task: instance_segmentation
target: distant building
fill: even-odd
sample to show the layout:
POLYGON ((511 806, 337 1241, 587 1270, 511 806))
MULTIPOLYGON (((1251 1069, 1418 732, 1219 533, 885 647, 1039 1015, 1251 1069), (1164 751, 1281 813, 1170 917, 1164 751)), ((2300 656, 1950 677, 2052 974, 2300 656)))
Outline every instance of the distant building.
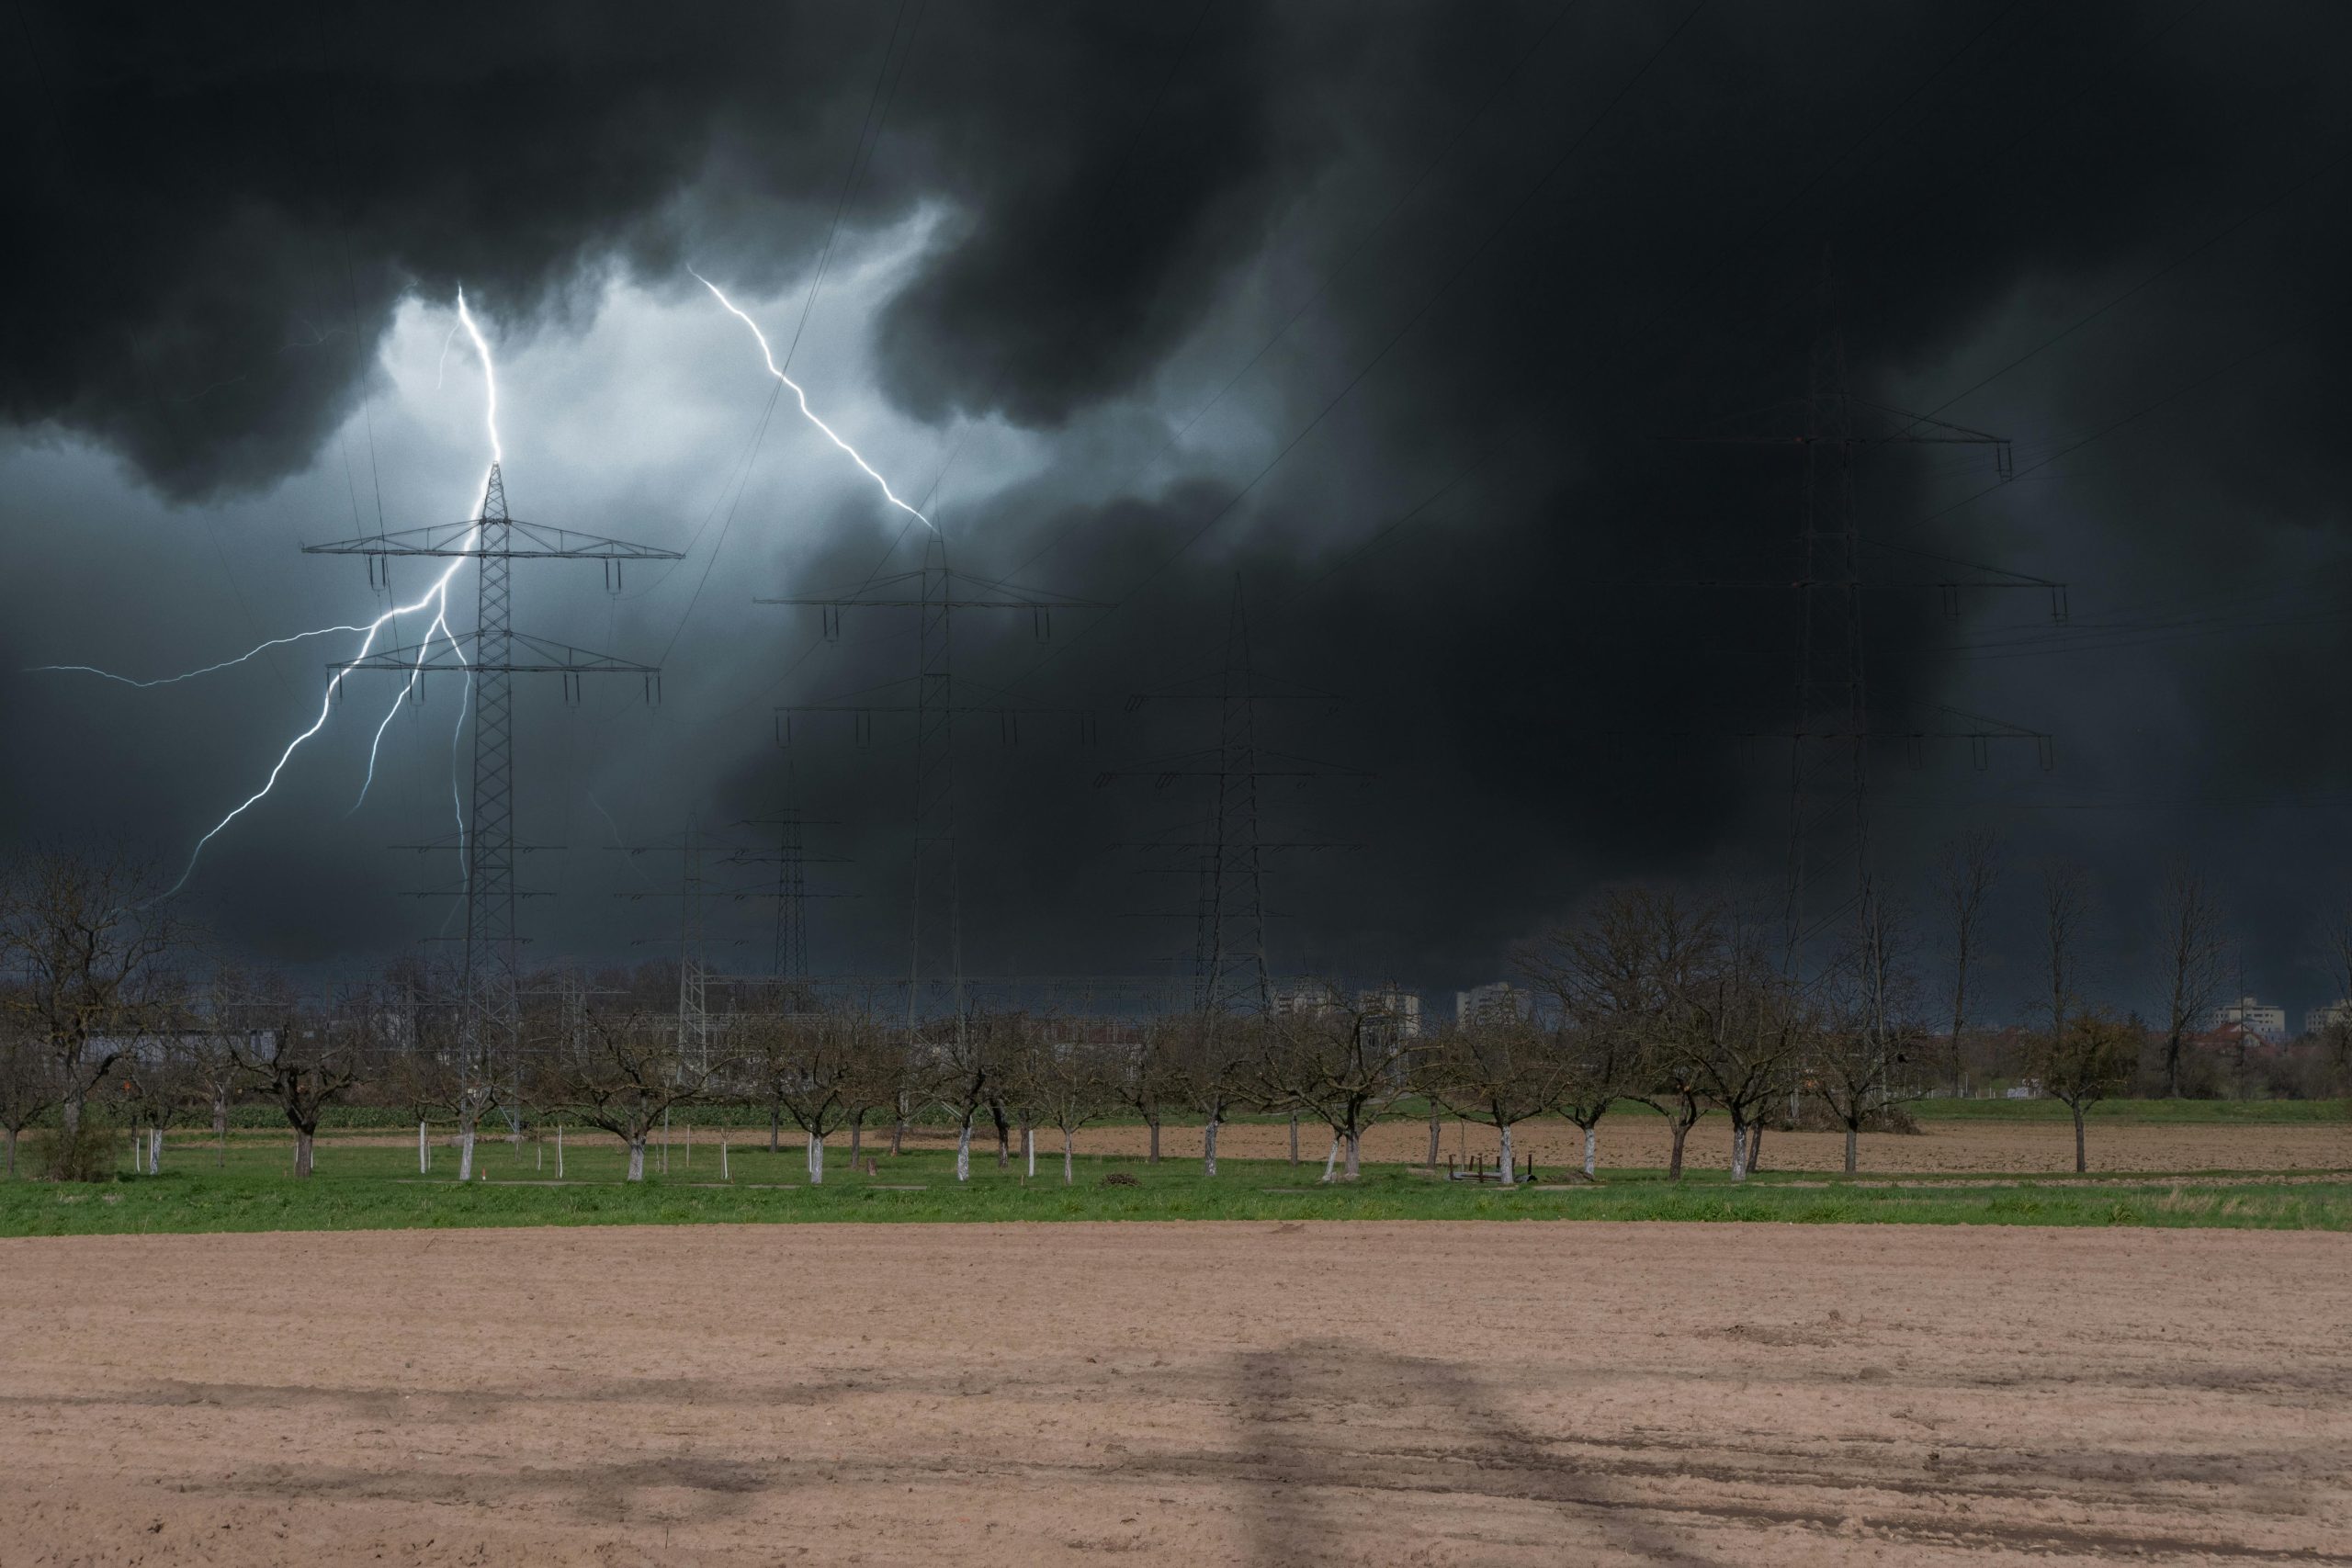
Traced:
POLYGON ((1523 1021, 1532 1016, 1533 1009, 1532 994, 1506 981, 1498 981, 1456 992, 1456 1023, 1460 1026, 1480 1023, 1523 1021))
POLYGON ((1369 1020, 1383 1020, 1399 1039, 1419 1039, 1423 1033, 1420 995, 1394 986, 1360 991, 1355 998, 1355 1010, 1369 1020))
POLYGON ((2304 1033, 2311 1035, 2321 1035, 2339 1026, 2352 1025, 2352 999, 2346 999, 2308 1010, 2304 1016, 2304 1033))
POLYGON ((2229 1025, 2242 1025, 2267 1044, 2283 1043, 2287 1037, 2287 1016, 2284 1008, 2264 1004, 2248 995, 2214 1010, 2208 1021, 2209 1030, 2229 1025))
POLYGON ((1326 981, 1310 978, 1301 978, 1276 987, 1272 998, 1273 1012, 1279 1015, 1317 1016, 1344 1010, 1344 1001, 1338 988, 1326 981))

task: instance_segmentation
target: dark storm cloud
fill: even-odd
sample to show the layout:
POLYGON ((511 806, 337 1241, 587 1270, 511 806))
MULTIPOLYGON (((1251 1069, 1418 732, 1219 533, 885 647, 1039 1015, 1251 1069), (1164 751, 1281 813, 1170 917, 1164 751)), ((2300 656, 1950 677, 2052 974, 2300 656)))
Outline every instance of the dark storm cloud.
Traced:
MULTIPOLYGON (((1822 333, 1826 279, 1856 395, 1933 406, 1993 376, 1942 417, 2017 436, 2021 467, 2086 437, 2097 444, 1983 502, 1964 447, 1872 457, 1856 498, 1883 544, 2075 580, 2079 610, 2259 586, 2280 561, 2337 563, 2346 464, 2333 416, 2346 341, 2344 14, 2325 7, 1814 4, 1669 6, 964 6, 623 9, 206 12, 181 23, 86 6, 27 13, 12 181, 27 233, 0 264, 17 311, 0 371, 0 412, 98 438, 175 499, 263 485, 306 460, 364 392, 373 345, 403 292, 465 283, 559 330, 613 267, 671 282, 686 258, 756 287, 797 277, 821 249, 868 116, 884 127, 846 205, 852 236, 931 211, 931 244, 871 324, 885 393, 919 419, 995 413, 1040 432, 1072 430, 1175 373, 1175 423, 1197 408, 1327 276, 1330 286, 1173 461, 1125 491, 1076 446, 1066 469, 995 495, 959 545, 975 570, 1005 570, 1067 532, 1029 577, 1131 604, 1051 662, 976 627, 958 648, 1037 700, 1114 700, 1216 642, 1237 568, 1250 582, 1263 659, 1353 700, 1306 738, 1383 783, 1284 807, 1374 848, 1294 885, 1295 954, 1464 975, 1596 875, 1775 865, 1773 767, 1724 737, 1787 724, 1793 633, 1784 592, 1660 587, 1690 577, 1784 584, 1793 573, 1803 469, 1787 450, 1661 444, 1660 434, 1790 434, 1822 333), (2044 353, 2049 337, 2148 276, 2157 280, 2044 353), (1302 430, 1311 433, 1228 513, 1234 493, 1302 430), (1271 310, 1235 305, 1271 277, 1271 310)), ((2248 742, 2294 719, 2268 650, 2103 673, 2095 695, 2069 695, 2071 659, 2025 679, 1944 653, 2019 602, 1974 596, 1963 628, 1937 623, 1933 596, 1872 595, 1868 623, 1873 705, 1906 720, 1961 701, 2086 740, 2085 778, 2113 790, 2130 714, 2165 712, 2179 726, 2167 789, 2242 789, 2248 742)), ((972 776, 976 878, 1115 907, 1098 846, 1130 837, 1149 810, 982 768, 972 776)), ((1889 852, 1916 852, 1951 819, 1902 801, 1965 792, 1893 779, 1889 852)), ((1009 949, 1069 943, 1119 964, 1103 927, 1077 937, 1040 917, 991 933, 1009 949)), ((2342 726, 2324 725, 2290 765, 2301 781, 2344 776, 2342 726)), ((1159 718, 1104 738, 1138 754, 1178 739, 1159 718)), ((710 771, 748 789, 758 770, 716 740, 710 771)), ((2317 626, 2297 647, 2341 662, 2341 627, 2317 626)), ((2147 857, 2099 849, 2119 884, 2147 857)), ((2134 829, 2151 845, 2179 835, 2161 814, 2134 829)), ((2062 847, 2030 814, 2020 841, 2062 847)))

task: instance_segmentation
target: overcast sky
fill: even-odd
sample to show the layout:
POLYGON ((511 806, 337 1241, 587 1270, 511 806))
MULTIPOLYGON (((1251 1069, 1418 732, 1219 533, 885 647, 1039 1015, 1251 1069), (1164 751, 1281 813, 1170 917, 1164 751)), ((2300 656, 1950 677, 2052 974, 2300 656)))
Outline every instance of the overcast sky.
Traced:
MULTIPOLYGON (((676 862, 603 851, 768 815, 796 790, 835 854, 810 939, 819 970, 889 972, 906 956, 910 730, 799 719, 785 750, 772 713, 913 673, 913 617, 876 611, 825 644, 811 611, 753 604, 917 565, 922 532, 774 389, 749 335, 693 277, 713 277, 766 328, 820 414, 939 524, 958 570, 1110 604, 1109 611, 957 619, 958 680, 1100 716, 1092 745, 1053 721, 962 731, 958 823, 967 961, 982 973, 1141 973, 1188 961, 1184 898, 1123 846, 1186 813, 1182 793, 1097 774, 1212 739, 1203 714, 1123 699, 1215 667, 1238 580, 1264 673, 1335 694, 1261 715, 1270 743, 1334 765, 1328 779, 1269 784, 1265 831, 1361 846, 1289 858, 1269 889, 1272 966, 1448 988, 1501 973, 1508 945, 1610 879, 1649 875, 1776 888, 1788 859, 1788 744, 1794 698, 1806 460, 1796 445, 1659 439, 1794 435, 1832 332, 1862 425, 1923 431, 1894 409, 2010 438, 2015 478, 1973 445, 1869 446, 1853 467, 1872 730, 2014 727, 2055 737, 2050 772, 2029 742, 1871 745, 1871 855, 1932 936, 1925 866, 1956 831, 2003 834, 2003 989, 2030 996, 2035 863, 2072 856, 2098 877, 2102 993, 2143 998, 2153 887, 2171 859, 2204 866, 2233 905, 2249 987, 2299 1006, 2323 999, 2307 938, 2346 892, 2346 14, 2324 4, 1760 4, 995 6, 916 0, 817 6, 148 9, 30 5, 8 55, 9 333, 0 361, 0 512, 12 549, 0 622, 0 811, 15 841, 123 841, 173 874, 316 715, 340 633, 162 688, 28 667, 86 663, 144 681, 380 611, 360 563, 298 545, 469 516, 487 455, 482 368, 451 326, 463 286, 497 360, 508 498, 515 516, 685 551, 607 592, 594 562, 518 562, 516 628, 665 670, 659 705, 618 678, 567 708, 552 678, 518 678, 519 835, 527 841, 534 956, 622 957, 674 925, 676 862), (1908 587, 2010 574, 2066 584, 2064 626, 2042 589, 1908 587)), ((449 833, 458 689, 446 679, 391 722, 368 797, 359 793, 392 678, 362 677, 260 802, 208 844, 182 897, 236 950, 305 970, 373 964, 449 926, 447 861, 390 850, 449 833)), ((720 963, 765 967, 766 905, 726 906, 720 963)))

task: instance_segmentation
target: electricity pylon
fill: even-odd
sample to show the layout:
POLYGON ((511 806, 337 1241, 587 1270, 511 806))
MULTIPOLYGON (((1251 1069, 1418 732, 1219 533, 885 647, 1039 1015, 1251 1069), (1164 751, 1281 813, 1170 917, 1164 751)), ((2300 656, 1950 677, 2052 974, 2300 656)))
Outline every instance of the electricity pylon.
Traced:
MULTIPOLYGON (((1832 287, 1825 271, 1820 298, 1821 322, 1809 351, 1807 390, 1796 408, 1795 428, 1668 437, 1692 443, 1793 448, 1804 467, 1793 579, 1795 639, 1791 725, 1776 734, 1788 744, 1790 790, 1783 914, 1785 963, 1792 976, 1804 972, 1806 944, 1850 912, 1867 917, 1871 892, 1869 750, 1873 741, 1903 739, 1916 750, 1930 739, 1965 739, 1980 768, 1994 741, 2032 741, 2044 770, 2054 764, 2051 735, 1940 705, 1928 724, 1875 719, 1869 701, 1864 595, 1882 589, 1937 589, 1951 610, 1961 591, 2025 589, 2048 593, 2053 621, 2067 618, 2065 583, 1875 542, 1862 533, 1854 491, 1856 458, 1871 447, 1952 444, 1990 447, 1997 478, 2006 480, 2013 471, 2008 439, 1855 397, 1849 390, 1832 287), (1874 574, 1864 567, 1864 550, 1887 547, 1970 574, 1909 581, 1874 574), (1825 908, 1814 910, 1824 882, 1847 885, 1825 908)), ((1693 580, 1679 586, 1763 586, 1716 580, 1693 580)))
POLYGON ((776 818, 748 819, 734 824, 738 828, 768 828, 775 829, 778 842, 773 851, 734 851, 727 857, 729 863, 749 865, 773 864, 775 868, 775 889, 761 896, 774 898, 776 906, 770 976, 784 995, 807 1001, 810 987, 808 953, 808 900, 855 897, 842 892, 809 888, 805 875, 808 865, 849 863, 846 856, 809 853, 805 841, 806 828, 839 824, 803 816, 797 806, 786 806, 776 818))
POLYGON ((517 633, 512 627, 512 563, 516 559, 596 559, 604 562, 608 591, 617 591, 624 562, 680 559, 683 553, 514 520, 509 515, 500 465, 492 465, 478 515, 463 522, 302 547, 305 553, 367 556, 371 587, 388 587, 393 558, 473 558, 479 561, 476 626, 470 633, 371 653, 331 667, 346 671, 382 671, 405 674, 419 696, 423 674, 457 673, 469 678, 473 703, 471 808, 458 836, 467 913, 462 975, 468 1077, 483 1089, 502 1066, 521 1072, 518 933, 512 676, 552 672, 562 676, 565 700, 577 703, 586 674, 638 674, 650 701, 658 689, 659 669, 517 633))
POLYGON ((1273 1005, 1266 953, 1264 885, 1268 858, 1288 852, 1359 847, 1318 840, 1266 838, 1258 811, 1261 781, 1282 778, 1300 781, 1335 775, 1367 777, 1353 770, 1266 748, 1259 736, 1259 707, 1267 703, 1303 703, 1336 706, 1335 694, 1264 675, 1254 668, 1242 582, 1237 575, 1220 662, 1215 671, 1128 697, 1125 708, 1132 714, 1152 702, 1214 704, 1219 722, 1216 746, 1159 756, 1096 775, 1098 788, 1119 777, 1150 777, 1163 789, 1182 779, 1208 783, 1208 810, 1172 829, 1193 837, 1148 839, 1143 846, 1166 857, 1145 871, 1182 877, 1194 883, 1193 1009, 1212 1019, 1238 1010, 1266 1014, 1273 1005))
POLYGON ((779 740, 790 745, 792 715, 850 713, 859 743, 868 743, 876 714, 909 714, 914 718, 910 947, 908 1001, 910 1032, 927 1016, 964 1017, 966 1007, 957 863, 955 721, 957 716, 994 716, 1006 741, 1016 741, 1021 716, 1055 714, 1076 716, 1081 740, 1092 739, 1092 716, 1089 710, 956 700, 952 668, 952 624, 958 610, 1027 610, 1038 640, 1050 638, 1052 612, 1058 609, 1105 609, 1106 604, 951 571, 944 537, 934 531, 926 538, 921 569, 874 579, 844 592, 758 599, 756 604, 820 606, 823 636, 837 641, 844 609, 910 609, 919 612, 919 668, 911 681, 888 683, 869 695, 777 708, 779 740), (895 691, 896 700, 874 700, 895 691))

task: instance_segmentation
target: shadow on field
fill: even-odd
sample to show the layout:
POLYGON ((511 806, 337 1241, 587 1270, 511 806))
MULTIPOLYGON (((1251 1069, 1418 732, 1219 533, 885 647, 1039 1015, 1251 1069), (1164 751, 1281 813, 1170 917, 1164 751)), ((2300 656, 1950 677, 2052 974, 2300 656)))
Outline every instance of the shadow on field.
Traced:
POLYGON ((1608 1481, 1552 1452, 1510 1419, 1484 1382, 1456 1364, 1334 1341, 1301 1341, 1280 1349, 1245 1353, 1234 1363, 1232 1402, 1242 1413, 1241 1479, 1256 1496, 1249 1515, 1248 1562, 1267 1566, 1359 1561, 1380 1547, 1396 1551, 1426 1523, 1409 1516, 1429 1507, 1445 1533, 1430 1542, 1446 1561, 1522 1551, 1557 1562, 1595 1551, 1638 1562, 1706 1568, 1717 1562, 1615 1495, 1608 1481), (1506 1511, 1480 1507, 1481 1498, 1537 1505, 1506 1511))

